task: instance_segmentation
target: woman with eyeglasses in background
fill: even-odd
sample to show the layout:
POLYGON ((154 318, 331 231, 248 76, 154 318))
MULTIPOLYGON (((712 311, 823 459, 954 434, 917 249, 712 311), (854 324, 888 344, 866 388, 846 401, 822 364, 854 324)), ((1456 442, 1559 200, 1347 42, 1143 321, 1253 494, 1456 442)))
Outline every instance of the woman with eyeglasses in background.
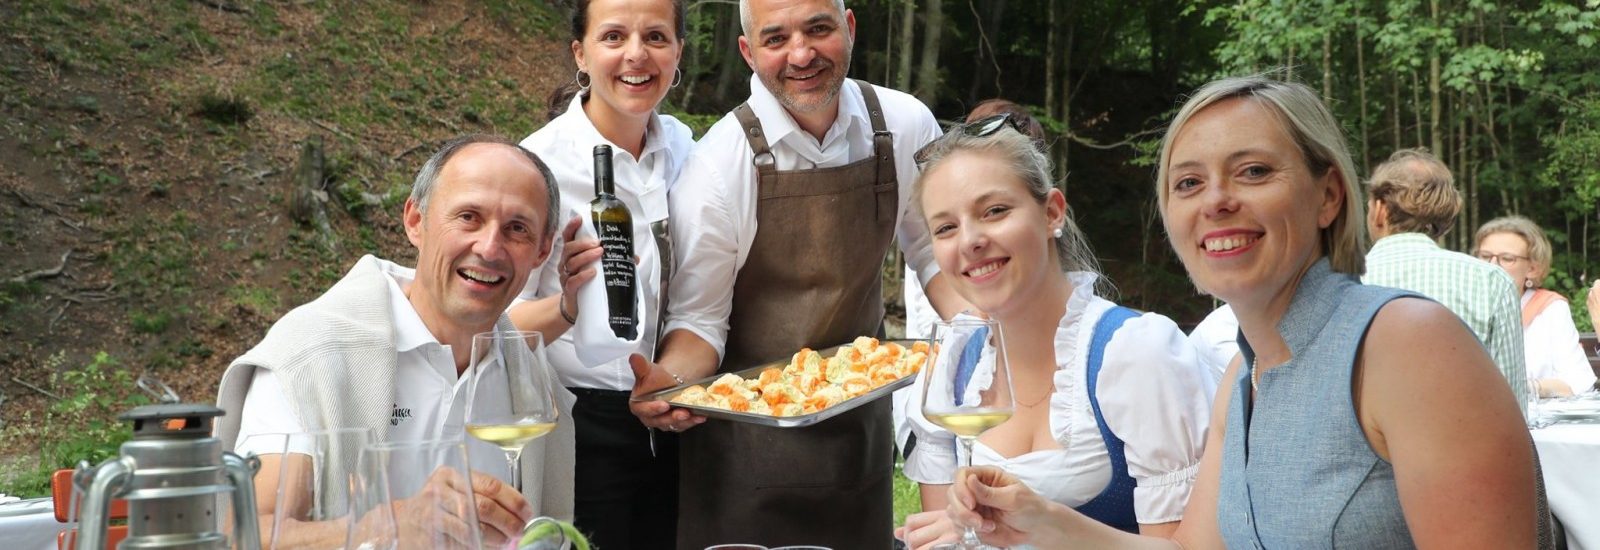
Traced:
POLYGON ((1594 386, 1596 379, 1583 349, 1566 298, 1553 291, 1541 288, 1551 264, 1552 247, 1539 226, 1523 216, 1507 216, 1491 220, 1480 227, 1475 236, 1475 255, 1480 259, 1496 264, 1508 273, 1521 293, 1523 335, 1527 375, 1536 381, 1539 397, 1562 397, 1585 391, 1594 386))
MULTIPOLYGON (((922 169, 912 199, 928 225, 937 262, 961 296, 1000 324, 1014 390, 1014 415, 981 435, 973 449, 972 464, 999 466, 1050 500, 1124 531, 1168 536, 1180 518, 1199 469, 1214 384, 1181 330, 1166 316, 1123 308, 1103 297, 1110 289, 1087 242, 1072 219, 1063 193, 1051 185, 1049 160, 1030 138, 1012 127, 1010 115, 998 115, 955 128, 917 153, 922 169)), ((914 550, 959 540, 960 533, 945 512, 947 487, 955 478, 959 452, 954 435, 922 417, 922 378, 918 378, 906 410, 918 441, 905 464, 905 476, 920 483, 923 512, 910 516, 896 534, 914 550)), ((993 369, 994 352, 985 350, 976 370, 993 369)))

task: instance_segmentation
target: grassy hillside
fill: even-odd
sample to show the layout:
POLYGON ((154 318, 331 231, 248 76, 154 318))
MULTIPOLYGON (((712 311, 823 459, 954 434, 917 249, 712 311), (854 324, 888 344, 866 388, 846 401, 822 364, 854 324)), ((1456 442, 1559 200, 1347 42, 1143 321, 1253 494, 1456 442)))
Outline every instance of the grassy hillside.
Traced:
POLYGON ((104 417, 139 401, 131 387, 139 374, 159 377, 191 401, 211 401, 222 367, 258 339, 273 319, 332 283, 361 254, 372 253, 409 263, 414 255, 400 232, 397 214, 416 169, 438 143, 459 133, 486 132, 522 137, 543 123, 544 95, 571 74, 564 42, 551 35, 558 19, 541 1, 209 0, 20 0, 0 7, 0 252, 0 420, 0 492, 36 492, 42 472, 62 466, 118 437, 104 417), (320 143, 326 158, 320 193, 327 224, 296 222, 290 211, 297 157, 307 142, 320 143))

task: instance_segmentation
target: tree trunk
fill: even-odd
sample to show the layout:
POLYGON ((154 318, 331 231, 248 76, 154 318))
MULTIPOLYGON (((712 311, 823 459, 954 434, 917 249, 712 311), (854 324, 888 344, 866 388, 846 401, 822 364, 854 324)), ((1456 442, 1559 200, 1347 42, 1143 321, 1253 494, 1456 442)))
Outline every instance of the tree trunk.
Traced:
POLYGON ((724 14, 720 31, 716 34, 723 38, 716 43, 733 45, 723 49, 724 53, 719 62, 719 73, 716 88, 715 99, 720 111, 728 110, 733 106, 729 98, 735 96, 732 90, 735 85, 742 83, 738 76, 747 76, 748 68, 737 46, 737 38, 743 34, 738 15, 735 7, 732 14, 724 14))
MULTIPOLYGON (((1416 145, 1421 146, 1429 142, 1424 137, 1424 125, 1422 117, 1421 80, 1416 71, 1411 71, 1412 88, 1412 109, 1414 117, 1416 137, 1416 145)), ((1434 151, 1437 155, 1437 144, 1434 144, 1434 151)))
MULTIPOLYGON (((1473 196, 1472 183, 1478 179, 1478 168, 1474 153, 1474 147, 1467 142, 1467 132, 1466 117, 1462 117, 1456 125, 1456 147, 1460 147, 1455 158, 1461 158, 1461 174, 1456 175, 1456 182, 1461 188, 1462 201, 1473 196)), ((1467 232, 1456 232, 1456 249, 1466 249, 1466 238, 1467 232)), ((1476 221, 1469 221, 1474 225, 1476 221)))
POLYGON ((1332 63, 1331 30, 1325 30, 1323 34, 1322 79, 1322 87, 1323 101, 1329 102, 1333 99, 1332 90, 1332 63))
POLYGON ((1368 169, 1372 166, 1370 154, 1370 141, 1368 121, 1368 104, 1364 57, 1364 40, 1363 23, 1361 15, 1361 2, 1355 2, 1355 10, 1357 71, 1358 75, 1359 129, 1361 136, 1361 159, 1363 169, 1368 169))
POLYGON ((900 54, 898 61, 897 75, 894 81, 895 88, 902 91, 911 90, 911 73, 914 54, 912 49, 916 9, 916 0, 904 0, 901 10, 900 34, 898 38, 898 50, 900 54))
POLYGON ((997 59, 998 54, 994 47, 995 37, 990 34, 999 30, 1006 4, 1006 0, 990 0, 983 2, 984 9, 980 12, 972 0, 968 0, 968 5, 972 13, 976 26, 978 47, 974 56, 974 73, 969 85, 967 100, 970 105, 974 105, 984 97, 980 96, 982 83, 987 80, 992 80, 995 87, 994 95, 1002 95, 1000 70, 997 59))
POLYGON ((931 108, 937 101, 940 87, 941 77, 938 64, 940 45, 944 23, 943 0, 928 0, 923 16, 924 32, 921 53, 921 61, 917 76, 916 97, 931 108))
POLYGON ((1398 75, 1391 71, 1390 73, 1391 91, 1391 106, 1392 118, 1391 116, 1393 134, 1391 146, 1391 150, 1401 148, 1402 137, 1400 117, 1401 99, 1399 91, 1400 79, 1398 75))
POLYGON ((1064 137, 1072 133, 1071 120, 1071 103, 1075 94, 1074 83, 1072 75, 1075 39, 1075 28, 1071 20, 1072 13, 1069 11, 1063 21, 1067 27, 1067 34, 1060 48, 1061 63, 1059 105, 1058 111, 1063 130, 1063 139, 1057 140, 1059 151, 1059 159, 1057 163, 1058 186, 1065 195, 1067 192, 1067 183, 1065 175, 1069 173, 1070 163, 1070 140, 1064 137))
MULTIPOLYGON (((1431 98, 1431 109, 1429 130, 1432 145, 1437 153, 1443 148, 1440 123, 1442 107, 1440 93, 1440 83, 1441 75, 1439 46, 1435 44, 1430 45, 1429 64, 1429 80, 1428 87, 1431 98)), ((1430 0, 1430 8, 1432 23, 1436 28, 1440 25, 1438 0, 1430 0)))
POLYGON ((1059 60, 1057 57, 1059 28, 1058 27, 1058 0, 1047 0, 1047 44, 1045 54, 1045 97, 1044 104, 1047 116, 1059 120, 1056 98, 1057 86, 1056 82, 1057 68, 1059 60))

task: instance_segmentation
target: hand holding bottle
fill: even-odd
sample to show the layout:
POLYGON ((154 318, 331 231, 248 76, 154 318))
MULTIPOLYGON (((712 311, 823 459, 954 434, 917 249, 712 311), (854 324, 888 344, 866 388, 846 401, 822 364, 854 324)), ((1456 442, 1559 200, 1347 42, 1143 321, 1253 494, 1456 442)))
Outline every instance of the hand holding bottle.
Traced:
POLYGON ((578 290, 581 286, 597 276, 599 272, 593 267, 601 258, 604 252, 598 240, 586 237, 579 237, 579 229, 585 221, 582 216, 573 216, 564 227, 562 234, 562 260, 560 266, 560 280, 562 291, 560 308, 565 315, 574 318, 578 315, 578 290))

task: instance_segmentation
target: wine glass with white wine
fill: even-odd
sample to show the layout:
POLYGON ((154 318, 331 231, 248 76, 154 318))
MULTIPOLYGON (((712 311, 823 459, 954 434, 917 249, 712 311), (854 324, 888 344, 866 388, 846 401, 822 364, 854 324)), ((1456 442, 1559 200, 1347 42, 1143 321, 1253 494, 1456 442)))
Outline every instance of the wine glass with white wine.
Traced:
MULTIPOLYGON (((923 370, 921 412, 927 420, 953 433, 961 444, 960 467, 971 466, 974 443, 983 432, 1010 419, 1014 410, 1013 394, 1000 325, 996 321, 963 316, 951 321, 934 323, 930 341, 928 360, 923 370)), ((936 547, 963 550, 986 550, 994 548, 980 542, 975 531, 968 527, 959 543, 936 547)))
POLYGON ((506 455, 513 485, 520 494, 522 488, 519 457, 526 444, 549 433, 555 428, 560 411, 554 398, 553 372, 546 358, 542 335, 538 332, 512 331, 493 331, 475 335, 472 344, 472 369, 465 415, 466 431, 472 436, 500 447, 506 455))

